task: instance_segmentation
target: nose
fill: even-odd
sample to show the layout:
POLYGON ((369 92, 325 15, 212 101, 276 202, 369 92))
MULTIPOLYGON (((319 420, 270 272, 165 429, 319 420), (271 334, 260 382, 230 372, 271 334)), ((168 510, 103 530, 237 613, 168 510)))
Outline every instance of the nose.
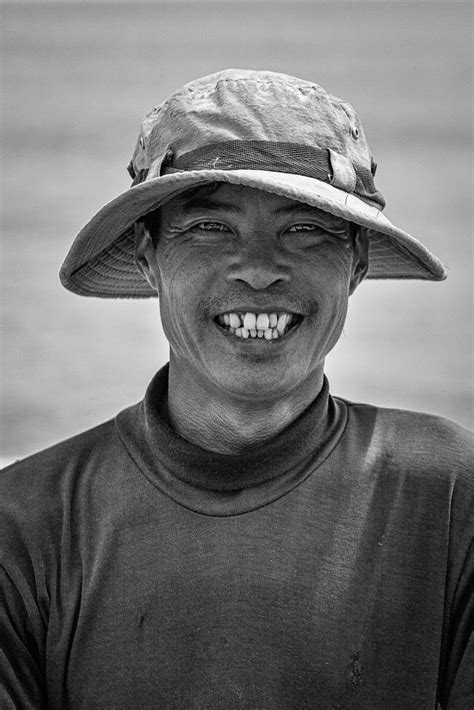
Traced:
POLYGON ((233 255, 228 267, 227 276, 227 281, 245 283, 255 290, 263 290, 275 285, 287 283, 291 280, 290 269, 277 249, 262 240, 244 248, 237 254, 233 255))

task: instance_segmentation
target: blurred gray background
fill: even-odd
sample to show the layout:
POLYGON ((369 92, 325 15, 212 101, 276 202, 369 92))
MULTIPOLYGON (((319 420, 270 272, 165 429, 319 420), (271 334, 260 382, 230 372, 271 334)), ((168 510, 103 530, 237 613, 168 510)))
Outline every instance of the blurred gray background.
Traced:
POLYGON ((140 399, 155 370, 167 361, 167 345, 160 327, 156 300, 127 302, 80 298, 67 292, 59 284, 57 273, 71 241, 96 210, 131 184, 126 171, 143 114, 184 82, 227 67, 257 68, 288 72, 319 83, 354 104, 361 116, 378 166, 377 183, 387 199, 386 215, 431 248, 446 264, 450 273, 446 283, 366 282, 353 297, 344 336, 328 359, 327 370, 333 392, 354 400, 434 412, 472 427, 472 298, 471 51, 472 13, 471 2, 174 2, 165 3, 2 3, 2 41, 2 393, 3 435, 0 453, 4 462, 29 454, 114 415, 122 408, 140 399))

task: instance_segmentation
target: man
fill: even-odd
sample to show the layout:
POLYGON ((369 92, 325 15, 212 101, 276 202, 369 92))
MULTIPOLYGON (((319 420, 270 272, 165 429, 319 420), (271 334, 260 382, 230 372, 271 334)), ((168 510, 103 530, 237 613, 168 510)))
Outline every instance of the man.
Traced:
POLYGON ((354 109, 313 83, 276 73, 229 70, 187 84, 145 117, 130 166, 133 186, 105 207, 82 230, 61 268, 62 283, 77 294, 106 297, 159 297, 163 327, 170 344, 170 363, 155 376, 142 402, 121 412, 115 419, 4 470, 1 480, 6 535, 3 550, 3 708, 328 708, 472 708, 472 525, 471 438, 461 426, 434 416, 352 403, 330 396, 323 371, 325 358, 342 333, 349 297, 365 277, 444 279, 444 266, 416 240, 381 216, 384 200, 374 185, 375 166, 354 109))

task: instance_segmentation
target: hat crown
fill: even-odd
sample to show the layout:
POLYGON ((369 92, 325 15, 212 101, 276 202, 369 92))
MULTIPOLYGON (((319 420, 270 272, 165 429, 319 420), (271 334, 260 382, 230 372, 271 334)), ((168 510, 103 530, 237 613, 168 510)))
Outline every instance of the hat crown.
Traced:
POLYGON ((133 171, 148 170, 150 177, 158 176, 165 155, 170 148, 176 156, 213 144, 234 141, 254 141, 285 142, 332 150, 346 157, 352 162, 371 170, 371 156, 360 120, 351 105, 330 94, 320 85, 288 75, 267 71, 230 69, 200 78, 185 85, 148 113, 143 120, 132 160, 133 171))

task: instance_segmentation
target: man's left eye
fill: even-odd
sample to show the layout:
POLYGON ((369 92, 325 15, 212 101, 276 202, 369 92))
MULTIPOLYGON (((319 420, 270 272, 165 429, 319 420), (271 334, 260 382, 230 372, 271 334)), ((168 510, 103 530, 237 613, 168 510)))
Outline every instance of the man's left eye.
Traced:
POLYGON ((308 223, 304 223, 302 224, 297 224, 290 227, 288 231, 293 233, 308 232, 314 232, 319 234, 323 234, 327 233, 323 228, 317 225, 308 223))

